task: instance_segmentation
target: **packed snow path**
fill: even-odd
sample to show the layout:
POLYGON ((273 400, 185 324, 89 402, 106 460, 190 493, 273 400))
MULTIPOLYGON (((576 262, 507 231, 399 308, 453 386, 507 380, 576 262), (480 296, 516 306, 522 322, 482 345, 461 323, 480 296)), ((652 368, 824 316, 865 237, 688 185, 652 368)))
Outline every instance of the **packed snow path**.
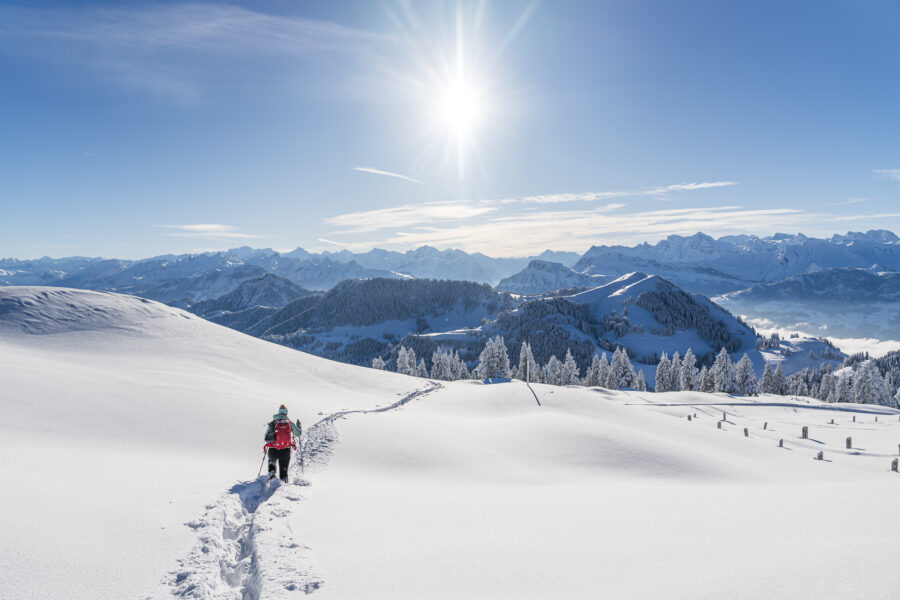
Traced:
POLYGON ((379 413, 391 411, 441 388, 440 384, 429 381, 427 387, 410 393, 391 405, 372 409, 344 410, 327 416, 305 431, 299 452, 300 460, 292 460, 288 485, 277 479, 267 482, 267 475, 235 485, 208 508, 203 516, 186 524, 197 531, 198 540, 187 556, 178 560, 178 567, 168 574, 158 592, 147 599, 171 597, 201 600, 252 600, 293 597, 295 592, 312 593, 325 584, 317 572, 311 549, 302 543, 292 528, 288 518, 297 503, 305 499, 303 489, 311 484, 302 476, 307 469, 323 468, 332 454, 338 437, 334 422, 353 414, 379 413))

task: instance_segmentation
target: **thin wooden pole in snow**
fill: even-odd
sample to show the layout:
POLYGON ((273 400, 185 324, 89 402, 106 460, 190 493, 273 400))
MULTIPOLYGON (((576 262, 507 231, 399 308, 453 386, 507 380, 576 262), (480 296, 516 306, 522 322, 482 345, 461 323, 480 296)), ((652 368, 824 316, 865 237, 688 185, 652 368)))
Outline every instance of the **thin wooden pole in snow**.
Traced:
POLYGON ((846 448, 848 449, 852 449, 852 437, 847 437, 846 440, 846 448))
POLYGON ((778 447, 783 447, 784 440, 783 439, 779 439, 778 447))
POLYGON ((808 427, 806 426, 805 425, 802 429, 802 439, 808 439, 808 427))
POLYGON ((817 460, 821 461, 824 460, 824 453, 821 451, 819 451, 817 455, 817 460))
POLYGON ((764 422, 763 430, 767 430, 767 422, 764 422))
POLYGON ((717 424, 717 428, 720 429, 722 428, 722 421, 718 421, 717 424))
POLYGON ((744 428, 744 433, 745 437, 749 437, 749 432, 748 428, 744 428))
POLYGON ((894 458, 892 462, 892 469, 891 467, 892 472, 900 472, 900 467, 898 467, 898 463, 900 463, 900 459, 894 458))

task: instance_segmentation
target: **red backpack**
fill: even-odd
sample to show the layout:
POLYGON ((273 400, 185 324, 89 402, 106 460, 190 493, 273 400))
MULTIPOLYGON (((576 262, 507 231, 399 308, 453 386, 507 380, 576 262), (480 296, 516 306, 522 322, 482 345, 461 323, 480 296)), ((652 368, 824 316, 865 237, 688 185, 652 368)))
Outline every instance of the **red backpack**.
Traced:
POLYGON ((274 426, 275 434, 275 440, 265 445, 268 447, 272 447, 278 449, 284 449, 290 447, 296 449, 296 444, 292 434, 292 428, 290 420, 286 419, 276 421, 274 426))

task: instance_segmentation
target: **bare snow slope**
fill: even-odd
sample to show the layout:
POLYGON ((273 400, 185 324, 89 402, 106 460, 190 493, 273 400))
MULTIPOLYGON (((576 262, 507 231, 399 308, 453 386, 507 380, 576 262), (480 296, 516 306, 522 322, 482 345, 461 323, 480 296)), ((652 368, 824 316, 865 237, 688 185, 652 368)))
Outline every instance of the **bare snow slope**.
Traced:
POLYGON ((751 399, 693 393, 648 394, 534 385, 541 407, 523 382, 486 386, 476 382, 454 382, 393 412, 355 416, 338 424, 341 440, 328 467, 313 476, 307 499, 288 518, 317 556, 320 598, 576 598, 743 599, 896 598, 900 592, 895 556, 900 547, 900 524, 895 517, 900 475, 888 472, 900 437, 897 411, 856 406, 829 407, 817 402, 770 397, 751 399), (853 436, 857 450, 844 450, 844 437, 853 436), (799 440, 802 425, 810 426, 810 439, 799 440), (724 409, 728 414, 721 430, 716 427, 724 409), (812 459, 823 449, 825 462, 812 459))
POLYGON ((183 524, 200 516, 208 503, 237 482, 254 478, 260 463, 265 425, 282 402, 307 425, 324 413, 388 404, 416 388, 416 382, 398 375, 342 365, 262 341, 210 323, 180 310, 130 296, 60 288, 0 287, 0 532, 0 598, 135 598, 150 590, 195 542, 195 535, 183 524))

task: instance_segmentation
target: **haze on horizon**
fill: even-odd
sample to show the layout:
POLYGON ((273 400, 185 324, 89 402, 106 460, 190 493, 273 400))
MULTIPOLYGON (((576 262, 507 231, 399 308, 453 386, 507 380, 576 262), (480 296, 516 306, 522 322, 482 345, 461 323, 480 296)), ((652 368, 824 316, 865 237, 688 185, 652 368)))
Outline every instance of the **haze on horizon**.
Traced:
POLYGON ((582 252, 594 244, 633 244, 701 231, 710 235, 800 232, 813 236, 876 229, 900 230, 900 158, 896 147, 900 126, 895 106, 900 90, 900 6, 887 0, 865 3, 736 3, 647 1, 635 2, 456 2, 452 3, 246 2, 213 3, 13 2, 0 6, 0 245, 0 257, 75 256, 130 258, 237 247, 363 251, 376 247, 402 251, 427 245, 497 256, 528 256, 549 249, 582 252))

